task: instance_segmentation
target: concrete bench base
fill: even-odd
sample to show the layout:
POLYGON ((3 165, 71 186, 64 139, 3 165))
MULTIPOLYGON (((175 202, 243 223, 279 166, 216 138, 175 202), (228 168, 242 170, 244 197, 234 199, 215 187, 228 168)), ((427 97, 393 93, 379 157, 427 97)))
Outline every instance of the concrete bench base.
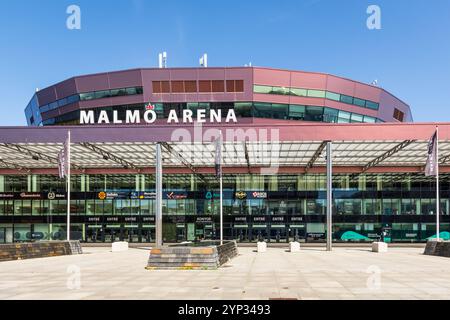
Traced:
POLYGON ((206 244, 203 246, 176 245, 167 247, 157 248, 151 248, 148 264, 146 268, 148 270, 205 270, 216 269, 238 255, 237 245, 235 241, 224 242, 223 245, 206 244))
POLYGON ((82 254, 82 249, 79 241, 43 241, 41 242, 27 243, 5 244, 0 245, 0 261, 7 261, 29 259, 49 257, 57 256, 70 255, 82 254))
POLYGON ((258 242, 257 245, 257 252, 259 253, 263 253, 267 251, 267 243, 265 242, 258 242))
POLYGON ((424 255, 428 255, 446 257, 450 257, 450 242, 442 241, 438 241, 435 239, 436 240, 432 240, 428 241, 424 252, 424 255))
POLYGON ((374 242, 372 245, 372 252, 380 253, 384 253, 388 252, 388 244, 384 242, 374 242))
POLYGON ((121 252, 128 251, 129 248, 128 243, 129 242, 114 242, 112 245, 112 252, 121 252))
POLYGON ((300 243, 298 242, 290 242, 290 252, 300 252, 300 243))

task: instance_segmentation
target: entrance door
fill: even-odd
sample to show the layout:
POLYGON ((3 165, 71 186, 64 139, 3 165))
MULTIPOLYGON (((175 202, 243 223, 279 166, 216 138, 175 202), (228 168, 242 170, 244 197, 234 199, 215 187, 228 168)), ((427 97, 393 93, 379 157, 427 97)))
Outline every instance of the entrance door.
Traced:
POLYGON ((205 225, 204 228, 204 239, 207 240, 213 240, 215 238, 214 231, 214 226, 212 225, 205 225))
MULTIPOLYGON (((113 242, 127 240, 128 242, 128 238, 122 233, 120 225, 107 225, 105 229, 105 242, 111 243, 113 242)), ((128 231, 126 235, 127 237, 128 235, 128 231)))
POLYGON ((289 242, 298 241, 298 242, 305 241, 306 239, 306 231, 304 226, 291 226, 289 230, 289 242))
POLYGON ((198 224, 198 222, 195 226, 195 239, 198 240, 204 240, 205 238, 205 228, 204 224, 198 224))
POLYGON ((101 226, 94 225, 90 226, 88 225, 86 229, 86 234, 85 236, 86 242, 93 243, 97 242, 101 242, 103 241, 102 236, 102 230, 103 230, 101 226))
POLYGON ((233 239, 239 242, 248 242, 249 240, 248 232, 248 228, 234 228, 232 229, 233 235, 233 239))
POLYGON ((129 227, 125 226, 124 228, 123 235, 123 240, 128 242, 131 243, 135 242, 135 243, 139 242, 139 231, 137 227, 129 227))
POLYGON ((183 224, 179 224, 178 223, 176 232, 177 234, 177 242, 183 242, 187 240, 186 233, 185 225, 183 224))
POLYGON ((282 242, 287 242, 288 240, 286 229, 285 227, 281 227, 277 228, 271 228, 270 233, 270 241, 279 243, 282 242))
POLYGON ((261 241, 268 241, 270 240, 270 236, 268 233, 267 228, 264 224, 264 226, 253 226, 253 227, 249 236, 250 240, 250 241, 254 242, 261 241))
POLYGON ((153 227, 149 227, 143 226, 142 231, 142 242, 149 243, 151 243, 155 241, 155 228, 153 227))

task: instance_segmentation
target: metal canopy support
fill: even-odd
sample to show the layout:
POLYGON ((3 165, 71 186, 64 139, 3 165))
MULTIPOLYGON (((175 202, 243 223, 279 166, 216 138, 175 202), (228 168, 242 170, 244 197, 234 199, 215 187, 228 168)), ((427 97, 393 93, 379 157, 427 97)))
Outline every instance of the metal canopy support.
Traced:
POLYGON ((103 149, 90 143, 82 142, 84 143, 80 143, 80 145, 87 149, 88 149, 102 156, 104 160, 110 160, 119 164, 123 166, 124 168, 129 169, 133 169, 140 170, 137 166, 130 162, 126 160, 116 156, 114 154, 103 149))
POLYGON ((332 159, 332 142, 327 142, 326 146, 327 148, 327 153, 326 157, 327 165, 327 251, 332 251, 332 214, 333 210, 332 187, 332 168, 333 164, 332 159))
MULTIPOLYGON (((50 162, 48 163, 58 164, 58 159, 54 157, 49 156, 43 153, 32 150, 31 150, 20 145, 16 144, 2 143, 4 144, 0 144, 2 146, 16 151, 29 156, 33 159, 36 160, 44 160, 50 162)), ((75 164, 71 164, 71 166, 80 171, 84 172, 83 168, 75 164)))
POLYGON ((162 229, 162 155, 161 144, 157 142, 156 147, 156 184, 155 188, 156 192, 156 216, 155 220, 156 242, 156 247, 160 248, 163 244, 162 229))
POLYGON ((446 155, 448 156, 445 156, 440 159, 440 163, 442 164, 446 164, 446 163, 450 162, 450 155, 446 155))
POLYGON ((248 172, 249 175, 251 172, 251 168, 249 156, 248 151, 248 146, 246 141, 243 142, 245 156, 248 172))
POLYGON ((366 172, 370 169, 376 166, 396 153, 402 150, 414 142, 416 141, 414 140, 406 140, 401 143, 383 154, 370 162, 366 165, 363 168, 362 173, 366 172))
POLYGON ((29 173, 32 171, 29 169, 16 164, 4 161, 5 160, 0 159, 0 163, 8 168, 10 168, 15 169, 19 171, 23 171, 27 173, 29 173))
POLYGON ((174 156, 186 167, 194 174, 198 176, 203 182, 207 183, 207 182, 203 174, 198 173, 194 166, 188 161, 179 153, 171 146, 168 143, 164 142, 163 142, 159 144, 164 147, 167 151, 168 152, 174 156))
POLYGON ((321 143, 321 144, 312 157, 308 163, 305 169, 305 173, 307 173, 314 165, 317 160, 320 156, 327 145, 327 142, 325 141, 321 143))

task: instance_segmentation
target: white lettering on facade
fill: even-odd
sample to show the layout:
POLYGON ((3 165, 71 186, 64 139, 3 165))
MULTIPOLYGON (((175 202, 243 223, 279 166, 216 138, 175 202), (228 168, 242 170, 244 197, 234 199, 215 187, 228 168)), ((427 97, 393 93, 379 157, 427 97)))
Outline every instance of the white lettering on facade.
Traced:
POLYGON ((184 110, 183 111, 183 123, 192 123, 193 121, 192 117, 193 115, 193 111, 188 109, 184 110))
POLYGON ((155 122, 155 121, 157 117, 156 112, 152 110, 147 110, 144 114, 144 121, 147 123, 151 123, 155 122))
POLYGON ((232 122, 237 123, 237 120, 236 115, 233 109, 230 109, 227 116, 226 121, 226 123, 229 123, 232 119, 232 122))
POLYGON ((135 111, 129 110, 127 110, 126 115, 126 123, 140 123, 140 114, 139 110, 133 110, 135 111))
POLYGON ((122 124, 123 122, 122 120, 118 118, 118 111, 114 111, 113 114, 113 123, 118 124, 122 124))
MULTIPOLYGON (((119 111, 113 111, 111 120, 109 117, 107 111, 101 110, 97 119, 95 119, 95 112, 92 110, 80 110, 80 124, 111 124, 109 123, 118 124, 136 124, 141 122, 141 114, 139 110, 126 110, 125 119, 119 119, 119 111)), ((170 110, 167 121, 168 124, 173 123, 179 124, 181 120, 184 124, 197 122, 198 123, 207 123, 207 111, 203 109, 197 110, 196 118, 192 110, 187 109, 182 111, 182 120, 178 116, 176 110, 170 110)), ((224 121, 222 117, 222 110, 211 110, 209 113, 209 121, 212 123, 220 123, 224 121)), ((146 110, 143 115, 142 120, 147 123, 150 124, 155 122, 157 118, 157 113, 153 110, 146 110)), ((237 123, 237 118, 234 110, 230 109, 227 114, 225 121, 227 123, 232 122, 237 123)))
POLYGON ((197 110, 197 122, 200 123, 205 123, 206 121, 205 116, 206 118, 206 110, 202 109, 198 109, 200 110, 197 110))
POLYGON ((222 117, 221 116, 221 110, 210 110, 210 121, 213 122, 220 122, 222 117))
POLYGON ((94 124, 94 111, 90 110, 91 111, 81 110, 80 115, 80 124, 94 124))
POLYGON ((101 113, 100 114, 98 120, 98 124, 102 124, 103 123, 108 124, 110 123, 107 112, 103 110, 99 112, 101 113))
POLYGON ((176 113, 176 110, 171 109, 169 114, 167 122, 169 123, 176 122, 174 123, 179 123, 178 117, 176 113))

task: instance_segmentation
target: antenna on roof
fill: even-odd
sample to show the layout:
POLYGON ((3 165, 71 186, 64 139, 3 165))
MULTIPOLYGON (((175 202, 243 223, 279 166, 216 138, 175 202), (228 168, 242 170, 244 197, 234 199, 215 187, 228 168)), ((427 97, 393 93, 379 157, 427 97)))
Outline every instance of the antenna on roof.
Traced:
POLYGON ((164 53, 159 53, 159 68, 167 68, 167 52, 162 52, 164 53))
POLYGON ((373 80, 371 84, 374 86, 378 86, 378 81, 376 78, 374 81, 373 80))
POLYGON ((207 68, 208 66, 208 56, 206 52, 199 60, 199 63, 201 67, 203 67, 207 68))
POLYGON ((252 67, 252 62, 248 62, 250 63, 243 65, 246 67, 252 67))

